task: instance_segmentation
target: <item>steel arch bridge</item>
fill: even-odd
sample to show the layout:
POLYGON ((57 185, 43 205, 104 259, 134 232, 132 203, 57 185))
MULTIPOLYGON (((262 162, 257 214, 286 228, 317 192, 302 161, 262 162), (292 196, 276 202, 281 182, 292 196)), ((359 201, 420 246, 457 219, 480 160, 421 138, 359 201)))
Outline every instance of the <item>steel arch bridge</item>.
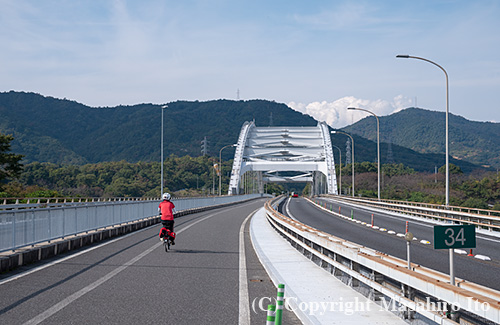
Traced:
POLYGON ((313 194, 327 193, 332 194, 337 194, 337 186, 334 161, 329 129, 325 122, 319 122, 316 127, 256 127, 254 122, 245 122, 241 129, 236 148, 229 187, 228 195, 241 194, 246 172, 252 172, 256 175, 258 190, 262 194, 264 182, 312 182, 312 188, 313 194))

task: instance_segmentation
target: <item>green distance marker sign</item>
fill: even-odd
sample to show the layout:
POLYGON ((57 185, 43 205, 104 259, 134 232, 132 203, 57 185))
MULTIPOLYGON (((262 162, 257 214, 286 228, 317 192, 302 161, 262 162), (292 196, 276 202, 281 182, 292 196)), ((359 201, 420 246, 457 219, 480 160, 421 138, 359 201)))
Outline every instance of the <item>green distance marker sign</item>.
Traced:
POLYGON ((449 226, 434 226, 434 249, 476 248, 476 242, 475 225, 451 225, 449 226))

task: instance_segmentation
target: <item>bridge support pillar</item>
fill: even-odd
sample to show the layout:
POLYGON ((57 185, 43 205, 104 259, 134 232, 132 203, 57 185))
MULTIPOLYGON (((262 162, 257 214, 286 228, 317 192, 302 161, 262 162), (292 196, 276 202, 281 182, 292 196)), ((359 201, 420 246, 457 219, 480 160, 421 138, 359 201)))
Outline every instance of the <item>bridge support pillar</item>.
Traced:
MULTIPOLYGON (((359 280, 351 276, 349 282, 350 286, 354 287, 358 287, 359 285, 359 280)), ((356 271, 354 272, 359 273, 359 264, 355 262, 351 261, 351 265, 350 266, 351 270, 356 271)))
MULTIPOLYGON (((415 294, 414 290, 410 287, 404 284, 402 284, 401 288, 403 296, 411 300, 415 300, 415 294)), ((409 319, 414 319, 415 313, 415 311, 407 307, 404 310, 401 318, 411 320, 409 319)))
MULTIPOLYGON (((374 301, 378 301, 382 298, 383 294, 376 290, 372 288, 370 288, 369 299, 371 299, 374 301)), ((384 276, 378 272, 372 271, 371 278, 376 282, 382 284, 384 283, 384 276)))

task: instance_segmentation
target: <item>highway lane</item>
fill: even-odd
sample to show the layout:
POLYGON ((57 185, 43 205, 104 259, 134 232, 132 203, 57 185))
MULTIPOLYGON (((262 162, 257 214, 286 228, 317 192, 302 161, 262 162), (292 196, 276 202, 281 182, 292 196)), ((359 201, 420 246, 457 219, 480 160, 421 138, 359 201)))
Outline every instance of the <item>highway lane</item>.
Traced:
MULTIPOLYGON (((175 227, 178 237, 172 251, 166 253, 158 239, 159 226, 147 228, 74 254, 63 260, 57 260, 54 265, 35 266, 13 279, 2 275, 4 279, 0 281, 0 324, 39 324, 96 323, 135 324, 139 323, 160 324, 199 324, 216 323, 237 324, 241 313, 239 308, 240 284, 240 228, 245 219, 258 208, 263 206, 264 200, 256 200, 232 206, 177 218, 175 227)), ((276 290, 256 257, 249 238, 247 222, 243 231, 245 247, 246 279, 249 295, 247 299, 251 302, 255 299, 276 296, 276 290)), ((248 310, 251 323, 265 323, 265 311, 248 310)), ((284 319, 291 324, 300 323, 293 313, 285 312, 284 319)))
MULTIPOLYGON (((344 239, 366 246, 402 259, 406 260, 406 239, 388 233, 372 229, 363 225, 337 217, 314 206, 301 198, 294 198, 284 204, 283 212, 287 213, 286 204, 292 216, 304 223, 321 230, 344 239)), ((495 289, 500 290, 500 281, 498 281, 498 272, 500 268, 500 260, 493 257, 491 261, 484 261, 462 255, 455 254, 455 276, 495 289)), ((411 245, 411 261, 447 274, 449 273, 449 259, 448 250, 434 250, 432 245, 425 245, 415 240, 411 245)), ((375 225, 399 232, 404 233, 405 229, 405 221, 398 220, 379 213, 374 213, 375 225)), ((432 228, 419 221, 410 220, 409 230, 420 239, 426 239, 432 242, 432 228)), ((497 241, 477 239, 477 246, 480 251, 491 253, 500 246, 497 241)), ((372 213, 362 209, 352 208, 355 219, 370 222, 372 213)), ((350 216, 351 207, 341 206, 341 214, 350 216)), ((338 213, 338 205, 332 208, 338 213)))
MULTIPOLYGON (((413 233, 419 240, 427 240, 433 246, 433 228, 436 224, 421 219, 407 218, 391 215, 375 213, 367 208, 357 208, 354 218, 364 222, 371 223, 371 215, 374 214, 374 225, 383 228, 401 233, 405 233, 406 227, 406 220, 408 224, 409 231, 413 233)), ((478 254, 489 257, 496 263, 500 266, 500 238, 481 233, 476 233, 476 246, 473 250, 474 255, 478 254)), ((341 203, 331 199, 322 199, 323 202, 327 202, 327 206, 334 208, 337 212, 340 205, 342 214, 346 216, 350 216, 352 206, 341 203)))

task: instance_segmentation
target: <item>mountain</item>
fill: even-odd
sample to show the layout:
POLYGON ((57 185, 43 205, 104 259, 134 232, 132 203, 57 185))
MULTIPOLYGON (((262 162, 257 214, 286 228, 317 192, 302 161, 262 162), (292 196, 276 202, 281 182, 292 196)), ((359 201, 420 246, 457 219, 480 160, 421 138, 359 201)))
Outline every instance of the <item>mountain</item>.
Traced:
MULTIPOLYGON (((146 104, 101 108, 93 108, 71 100, 48 97, 33 93, 11 92, 0 93, 0 132, 14 135, 11 151, 25 155, 25 163, 36 161, 63 164, 81 164, 124 160, 129 162, 148 161, 159 161, 160 155, 161 105, 146 104)), ((169 103, 164 112, 164 155, 191 156, 195 157, 201 155, 201 142, 206 136, 209 142, 209 154, 218 157, 219 151, 223 146, 236 142, 242 125, 246 121, 255 120, 257 126, 269 126, 272 120, 273 126, 315 126, 318 122, 311 117, 295 111, 284 104, 263 100, 236 101, 228 100, 214 100, 203 102, 180 101, 169 103)), ((441 167, 444 163, 444 155, 440 153, 418 153, 399 144, 395 133, 391 144, 381 142, 381 163, 402 163, 419 171, 434 172, 434 166, 441 167)), ((365 119, 352 126, 355 143, 355 162, 376 161, 376 143, 361 136, 369 137, 373 126, 370 120, 365 119), (355 135, 354 129, 362 136, 355 135)), ((346 136, 334 135, 331 143, 342 149, 344 163, 346 136)), ((452 160, 451 162, 457 164, 467 173, 479 167, 464 160, 452 160)), ((230 159, 235 152, 229 148, 224 151, 223 159, 230 159)), ((383 122, 385 127, 391 123, 409 123, 400 118, 398 122, 383 122)), ((412 117, 410 124, 418 122, 412 117)), ((338 158, 338 150, 333 153, 338 158)), ((424 115, 420 118, 430 119, 424 115)))
MULTIPOLYGON (((422 153, 444 154, 445 150, 445 113, 416 108, 408 108, 392 115, 379 117, 380 123, 380 141, 397 145, 422 153)), ((478 165, 500 167, 500 123, 470 121, 462 117, 449 113, 449 147, 450 157, 478 165)), ((371 140, 376 141, 376 117, 370 116, 342 130, 371 140)))
MULTIPOLYGON (((38 94, 12 91, 0 94, 0 132, 14 135, 11 151, 25 155, 25 162, 33 161, 77 164, 125 160, 130 162, 159 160, 160 155, 161 113, 161 105, 145 104, 107 108, 93 108, 70 100, 47 97, 38 94)), ((165 157, 171 154, 197 156, 201 154, 201 142, 206 136, 209 142, 209 153, 217 157, 221 147, 236 142, 242 125, 246 121, 255 120, 257 126, 269 126, 271 113, 274 126, 313 126, 318 123, 311 117, 292 110, 284 104, 261 100, 240 101, 222 100, 204 102, 192 102, 180 101, 169 103, 164 112, 164 153, 165 157)), ((229 156, 230 148, 223 152, 229 156)))

